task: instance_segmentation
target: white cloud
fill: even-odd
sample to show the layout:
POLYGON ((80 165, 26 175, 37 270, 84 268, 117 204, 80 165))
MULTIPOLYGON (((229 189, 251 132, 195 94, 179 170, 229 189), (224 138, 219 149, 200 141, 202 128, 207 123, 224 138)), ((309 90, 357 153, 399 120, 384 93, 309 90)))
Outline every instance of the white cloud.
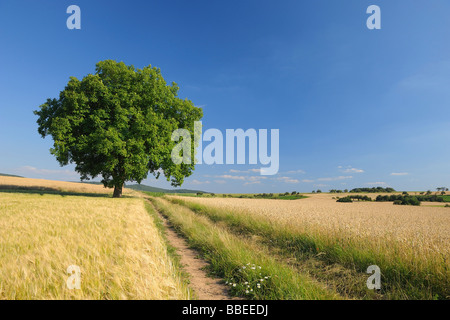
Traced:
POLYGON ((227 179, 236 180, 246 180, 246 177, 245 176, 241 176, 225 175, 219 175, 221 176, 217 176, 217 178, 227 179))
POLYGON ((355 168, 349 168, 342 171, 345 173, 364 173, 364 170, 355 168))
POLYGON ((259 184, 262 182, 260 181, 255 181, 251 182, 247 182, 243 184, 245 185, 259 184))
POLYGON ((392 173, 389 175, 394 176, 405 176, 410 174, 406 172, 402 172, 404 173, 392 173))
POLYGON ((288 170, 287 174, 305 174, 306 172, 300 169, 299 170, 289 171, 288 170))
MULTIPOLYGON (((246 185, 256 183, 261 183, 263 179, 264 180, 268 180, 277 181, 285 183, 295 184, 301 182, 297 179, 292 178, 286 176, 270 178, 266 176, 254 175, 255 176, 234 175, 224 174, 226 175, 222 175, 214 176, 219 179, 234 180, 244 181, 246 185)), ((255 172, 260 169, 249 169, 251 170, 246 170, 248 171, 253 170, 251 171, 255 172)), ((237 170, 232 169, 230 172, 236 172, 237 170)))
POLYGON ((350 166, 344 167, 342 166, 337 167, 339 168, 341 172, 346 173, 363 173, 366 172, 362 169, 354 168, 350 166))
POLYGON ((338 177, 322 178, 316 179, 319 181, 336 181, 348 179, 352 179, 354 177, 352 176, 340 176, 338 177))
POLYGON ((215 183, 220 184, 226 184, 226 181, 224 180, 214 180, 215 183))
POLYGON ((20 173, 24 175, 28 174, 47 175, 62 175, 70 177, 79 177, 79 174, 74 171, 66 169, 67 170, 58 170, 40 169, 30 166, 24 166, 17 169, 16 172, 20 173))
POLYGON ((261 169, 256 169, 242 170, 230 169, 229 172, 232 173, 260 173, 261 171, 261 169))
POLYGON ((216 176, 216 178, 222 179, 237 180, 249 182, 253 182, 262 180, 269 179, 265 176, 245 176, 223 175, 219 175, 221 176, 216 176))
POLYGON ((252 177, 248 177, 246 178, 250 181, 256 181, 268 179, 266 176, 250 176, 252 177))
POLYGON ((370 183, 366 183, 366 185, 379 186, 387 186, 387 183, 385 182, 368 182, 370 183))
POLYGON ((293 184, 301 182, 299 180, 288 177, 279 177, 277 178, 276 179, 276 180, 286 183, 288 183, 293 184))
POLYGON ((189 184, 195 185, 210 184, 210 181, 200 181, 195 179, 191 181, 190 180, 189 184))
POLYGON ((305 183, 311 183, 315 181, 313 180, 304 179, 304 180, 301 181, 305 183))

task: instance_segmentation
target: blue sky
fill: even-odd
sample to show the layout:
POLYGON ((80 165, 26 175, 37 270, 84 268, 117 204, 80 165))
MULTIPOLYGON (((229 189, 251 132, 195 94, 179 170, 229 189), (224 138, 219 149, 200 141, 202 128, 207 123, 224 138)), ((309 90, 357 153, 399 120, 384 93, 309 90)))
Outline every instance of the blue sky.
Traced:
MULTIPOLYGON (((181 86, 180 97, 189 99, 204 109, 203 128, 232 129, 280 129, 280 169, 278 175, 262 178, 255 170, 261 165, 199 165, 182 187, 218 192, 271 192, 325 190, 372 186, 391 186, 399 190, 425 190, 450 185, 450 111, 450 2, 442 0, 425 1, 387 0, 252 1, 83 1, 14 1, 0 1, 0 172, 13 173, 30 177, 73 181, 79 179, 72 166, 61 168, 48 150, 52 145, 52 138, 42 139, 37 132, 36 116, 32 112, 48 98, 57 97, 71 75, 80 78, 95 71, 95 62, 106 59, 114 59, 140 68, 149 64, 160 67, 167 82, 175 81, 181 86), (373 4, 381 7, 382 30, 368 30, 366 8, 373 4), (66 9, 71 3, 81 7, 81 30, 68 30, 66 9)), ((149 178, 142 183, 162 187, 171 187, 165 180, 149 178)))

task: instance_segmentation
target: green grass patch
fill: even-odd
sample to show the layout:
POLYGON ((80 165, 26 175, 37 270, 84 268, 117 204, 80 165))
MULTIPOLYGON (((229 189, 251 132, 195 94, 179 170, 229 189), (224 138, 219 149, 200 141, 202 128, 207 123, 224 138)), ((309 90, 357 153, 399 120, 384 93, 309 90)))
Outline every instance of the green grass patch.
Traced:
POLYGON ((161 198, 152 198, 151 200, 162 213, 167 216, 176 229, 187 238, 192 246, 198 249, 211 264, 210 272, 223 278, 226 284, 230 286, 232 294, 250 299, 269 300, 338 299, 339 295, 333 291, 326 288, 306 274, 299 273, 296 269, 283 263, 271 256, 265 248, 257 247, 211 222, 208 218, 197 214, 183 206, 175 204, 161 198))
POLYGON ((390 250, 395 254, 387 255, 381 251, 375 251, 371 249, 364 249, 363 240, 355 240, 351 238, 333 239, 328 239, 312 233, 300 233, 288 226, 280 226, 265 220, 253 218, 251 215, 213 208, 179 199, 169 199, 173 203, 183 205, 197 213, 206 216, 214 222, 223 222, 237 233, 259 236, 265 244, 276 247, 287 253, 294 254, 297 259, 307 259, 312 256, 316 256, 321 252, 320 259, 329 264, 337 263, 360 273, 365 273, 369 265, 378 265, 382 271, 382 293, 388 299, 450 299, 450 269, 448 263, 444 258, 438 272, 436 272, 436 266, 426 261, 419 265, 414 261, 405 261, 401 258, 401 248, 397 248, 394 244, 390 244, 390 250))
POLYGON ((174 265, 176 271, 176 275, 179 279, 185 291, 189 293, 187 294, 190 298, 194 297, 194 293, 189 286, 190 281, 189 280, 189 275, 183 271, 180 260, 180 257, 177 252, 176 248, 171 245, 167 238, 166 230, 164 224, 162 220, 155 210, 151 203, 145 200, 145 207, 150 216, 153 218, 155 225, 159 232, 162 238, 167 249, 167 253, 171 259, 174 265))

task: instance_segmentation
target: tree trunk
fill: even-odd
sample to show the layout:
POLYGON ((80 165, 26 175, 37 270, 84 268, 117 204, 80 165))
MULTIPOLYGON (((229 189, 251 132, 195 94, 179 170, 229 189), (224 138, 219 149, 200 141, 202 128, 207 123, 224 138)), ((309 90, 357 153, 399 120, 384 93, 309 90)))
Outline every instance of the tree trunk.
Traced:
POLYGON ((122 196, 122 194, 123 184, 119 186, 117 184, 114 188, 113 198, 121 198, 122 196))

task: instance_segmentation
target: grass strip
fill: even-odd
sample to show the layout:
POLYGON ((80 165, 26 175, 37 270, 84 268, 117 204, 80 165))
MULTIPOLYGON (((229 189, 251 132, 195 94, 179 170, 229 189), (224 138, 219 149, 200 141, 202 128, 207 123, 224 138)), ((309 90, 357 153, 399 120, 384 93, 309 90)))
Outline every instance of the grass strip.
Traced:
POLYGON ((243 240, 211 222, 208 218, 200 216, 184 206, 178 205, 161 198, 150 198, 159 211, 169 218, 174 227, 188 239, 191 245, 200 251, 211 264, 210 272, 223 278, 230 287, 233 295, 245 297, 249 299, 274 300, 299 300, 340 299, 339 295, 325 287, 307 275, 300 273, 294 268, 279 262, 274 257, 270 256, 265 248, 261 248, 243 240))
POLYGON ((260 237, 265 244, 279 248, 282 252, 292 254, 299 260, 305 260, 313 256, 319 256, 321 260, 329 264, 337 263, 360 273, 365 273, 369 265, 376 265, 380 267, 382 274, 382 288, 381 292, 387 299, 450 299, 450 286, 448 262, 443 261, 441 272, 435 272, 435 268, 427 268, 427 263, 419 269, 409 261, 403 261, 399 254, 395 257, 388 257, 381 252, 376 252, 369 249, 364 250, 350 239, 345 242, 335 239, 326 239, 314 234, 301 233, 287 226, 277 225, 263 219, 256 219, 250 214, 244 214, 227 210, 209 207, 199 204, 169 197, 172 203, 182 205, 201 215, 205 215, 214 222, 223 222, 236 233, 240 234, 253 235, 260 237))
POLYGON ((189 275, 183 270, 181 266, 180 257, 177 252, 176 248, 171 245, 167 238, 166 229, 163 221, 156 211, 153 205, 147 201, 145 201, 145 207, 150 216, 152 217, 156 227, 158 230, 160 235, 164 242, 165 246, 167 250, 167 254, 171 260, 173 264, 174 270, 174 277, 178 279, 183 292, 185 292, 185 297, 189 300, 194 299, 194 294, 192 290, 189 286, 189 275))

